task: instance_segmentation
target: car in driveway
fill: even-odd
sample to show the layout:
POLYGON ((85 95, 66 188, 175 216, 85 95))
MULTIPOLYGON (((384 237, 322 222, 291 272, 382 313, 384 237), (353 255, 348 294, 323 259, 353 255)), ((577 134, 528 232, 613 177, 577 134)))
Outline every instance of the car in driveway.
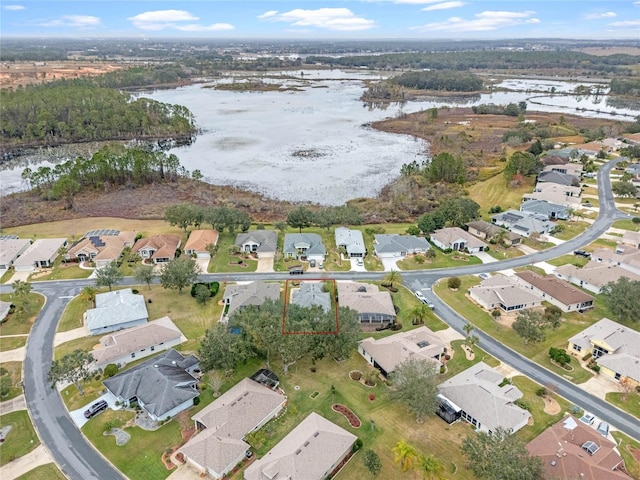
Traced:
POLYGON ((84 417, 88 419, 91 418, 96 415, 107 409, 108 405, 108 404, 105 400, 101 400, 91 405, 84 413, 84 417))
POLYGON ((311 259, 309 262, 309 266, 313 268, 316 267, 316 261, 315 259, 311 259))
POLYGON ((609 432, 609 424, 605 422, 600 422, 598 425, 596 430, 604 437, 607 437, 609 432))
POLYGON ((583 416, 580 419, 580 421, 588 425, 592 425, 594 423, 595 417, 594 415, 589 413, 585 412, 583 416))

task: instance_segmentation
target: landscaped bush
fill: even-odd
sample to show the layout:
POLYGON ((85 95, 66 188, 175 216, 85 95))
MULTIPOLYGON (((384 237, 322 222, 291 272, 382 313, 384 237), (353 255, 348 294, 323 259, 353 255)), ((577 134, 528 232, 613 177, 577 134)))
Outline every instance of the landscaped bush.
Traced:
POLYGON ((209 283, 202 282, 198 282, 193 284, 192 283, 191 292, 191 296, 195 298, 196 296, 196 290, 198 286, 202 285, 206 287, 209 291, 210 293, 209 297, 212 297, 216 295, 219 290, 219 283, 217 282, 207 282, 209 283))
POLYGON ((547 392, 546 388, 542 387, 536 390, 536 395, 540 397, 546 396, 547 392))
POLYGON ((566 353, 565 349, 551 347, 549 350, 549 354, 550 358, 560 365, 564 367, 566 365, 570 363, 571 359, 570 355, 566 353))
POLYGON ((453 289, 458 289, 461 285, 461 279, 458 277, 450 277, 448 280, 448 288, 453 289))
POLYGON ((113 364, 109 364, 105 366, 103 374, 105 378, 109 378, 117 374, 118 373, 118 369, 117 365, 113 364))
POLYGON ((9 377, 4 377, 0 378, 0 397, 3 397, 9 394, 12 385, 11 378, 9 377))
POLYGON ((361 439, 359 438, 357 438, 353 445, 353 449, 352 450, 353 452, 357 452, 362 447, 363 443, 361 439))
POLYGON ((494 309, 491 313, 492 317, 497 318, 501 317, 501 311, 498 309, 494 309))

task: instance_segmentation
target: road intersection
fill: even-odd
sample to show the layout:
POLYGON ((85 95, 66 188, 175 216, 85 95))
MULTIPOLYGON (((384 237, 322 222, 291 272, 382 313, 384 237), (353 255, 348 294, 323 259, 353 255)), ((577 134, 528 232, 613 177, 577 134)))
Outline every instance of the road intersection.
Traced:
MULTIPOLYGON (((101 479, 114 480, 126 478, 93 447, 73 423, 57 391, 49 386, 46 377, 53 359, 53 343, 57 324, 67 303, 86 286, 94 282, 84 279, 52 282, 34 282, 31 289, 44 295, 47 300, 32 329, 28 340, 24 368, 24 392, 30 416, 42 441, 64 473, 73 480, 101 479)), ((616 209, 609 179, 609 175, 617 160, 611 160, 601 167, 598 173, 600 214, 590 227, 580 235, 550 249, 521 257, 479 265, 433 270, 402 272, 404 284, 412 290, 430 287, 441 278, 499 271, 536 263, 569 253, 600 238, 616 220, 630 217, 616 209)), ((597 414, 601 418, 636 439, 640 431, 640 420, 599 399, 510 349, 483 332, 476 329, 482 348, 490 354, 542 385, 553 385, 557 393, 576 405, 597 414)), ((290 277, 284 273, 260 273, 238 274, 221 273, 201 275, 204 281, 286 280, 290 277)), ((430 299, 435 305, 435 312, 442 320, 461 333, 466 320, 433 294, 430 299)), ((337 280, 380 280, 385 274, 380 272, 325 272, 320 276, 337 280)), ((125 278, 122 284, 134 284, 133 278, 125 278)), ((10 291, 10 286, 0 286, 0 292, 10 291)))

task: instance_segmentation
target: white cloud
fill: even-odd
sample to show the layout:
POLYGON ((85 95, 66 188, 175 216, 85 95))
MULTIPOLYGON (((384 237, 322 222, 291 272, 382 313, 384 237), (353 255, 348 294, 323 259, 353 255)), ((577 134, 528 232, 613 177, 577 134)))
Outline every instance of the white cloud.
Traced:
POLYGON ((400 4, 409 4, 420 5, 429 4, 440 3, 443 1, 441 0, 393 0, 393 3, 400 4))
POLYGON ((158 11, 147 11, 127 19, 132 22, 134 26, 142 30, 151 30, 156 31, 168 29, 189 32, 212 31, 223 31, 232 30, 236 27, 227 23, 216 23, 209 25, 204 25, 197 23, 181 23, 184 22, 196 22, 201 19, 187 11, 181 10, 160 10, 158 11))
POLYGON ((491 31, 502 28, 526 24, 536 24, 541 23, 539 19, 532 16, 536 13, 531 11, 516 12, 508 11, 485 11, 475 15, 476 19, 466 19, 459 17, 451 17, 445 21, 432 23, 421 26, 410 28, 414 30, 444 31, 457 32, 491 31))
POLYGON ((636 27, 636 26, 640 27, 640 20, 629 20, 627 21, 621 21, 609 23, 608 25, 614 27, 636 27))
POLYGON ((25 10, 26 8, 25 6, 21 5, 6 5, 2 8, 5 10, 12 11, 16 11, 25 10))
POLYGON ((442 10, 461 7, 467 4, 461 1, 446 1, 448 2, 437 3, 424 8, 421 10, 424 11, 442 10))
POLYGON ((79 15, 66 15, 57 19, 41 22, 38 25, 42 27, 60 27, 83 28, 88 28, 100 26, 101 22, 99 17, 79 15))
POLYGON ((617 16, 618 15, 614 12, 601 12, 597 13, 594 13, 586 14, 584 18, 587 20, 592 20, 608 18, 613 18, 617 16))
POLYGON ((369 29, 375 27, 375 22, 361 17, 358 17, 350 10, 346 8, 322 8, 314 10, 295 9, 287 12, 280 13, 276 11, 269 11, 259 16, 258 18, 269 21, 285 22, 295 27, 309 27, 320 28, 339 31, 356 31, 369 29))

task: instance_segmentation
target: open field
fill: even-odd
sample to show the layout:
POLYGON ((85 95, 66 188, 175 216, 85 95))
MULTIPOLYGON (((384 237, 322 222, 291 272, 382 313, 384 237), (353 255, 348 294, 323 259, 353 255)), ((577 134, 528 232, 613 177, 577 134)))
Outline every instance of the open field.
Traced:
POLYGON ((483 181, 474 183, 468 186, 469 197, 480 205, 480 214, 483 220, 490 221, 491 215, 489 211, 492 207, 499 206, 505 211, 511 209, 519 209, 523 195, 532 191, 535 184, 535 177, 525 177, 522 185, 516 188, 508 188, 508 183, 501 171, 495 175, 483 181))
POLYGON ((107 62, 82 60, 84 61, 73 60, 57 61, 45 61, 29 62, 23 61, 0 63, 0 88, 16 87, 30 85, 41 84, 63 79, 69 79, 78 78, 86 76, 96 76, 128 67, 125 65, 107 62))

